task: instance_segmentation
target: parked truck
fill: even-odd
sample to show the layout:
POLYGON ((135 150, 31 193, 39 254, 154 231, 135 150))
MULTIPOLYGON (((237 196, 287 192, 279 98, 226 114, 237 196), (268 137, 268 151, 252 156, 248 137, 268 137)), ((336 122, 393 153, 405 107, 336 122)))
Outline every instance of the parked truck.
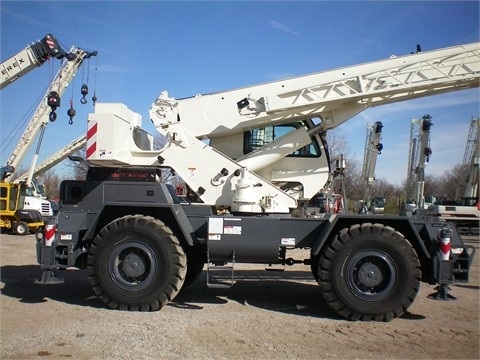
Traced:
POLYGON ((0 231, 10 231, 15 234, 24 235, 35 232, 44 226, 44 222, 43 217, 40 211, 31 209, 25 209, 23 205, 27 196, 27 186, 23 183, 12 183, 0 182, 0 231))
POLYGON ((302 215, 298 209, 322 189, 329 178, 331 164, 324 132, 338 126, 369 107, 480 86, 480 42, 431 51, 418 53, 231 90, 176 99, 163 90, 150 109, 150 119, 165 140, 161 148, 154 147, 154 136, 142 130, 142 117, 122 103, 97 103, 93 114, 88 115, 86 159, 90 166, 86 179, 62 181, 60 188, 60 209, 55 222, 37 236, 37 259, 44 271, 39 283, 61 283, 61 271, 71 267, 88 269, 93 291, 109 308, 134 311, 155 311, 173 301, 180 290, 191 283, 205 270, 208 287, 232 286, 235 282, 235 267, 240 263, 281 265, 306 264, 319 285, 319 293, 339 316, 353 320, 389 321, 403 314, 413 302, 422 282, 438 285, 438 298, 446 298, 449 283, 467 281, 473 252, 462 240, 454 226, 444 222, 426 222, 415 217, 362 214, 327 213, 315 218, 302 215), (179 201, 174 186, 162 182, 162 169, 174 172, 196 194, 197 202, 179 201), (228 276, 218 278, 227 268, 228 276))

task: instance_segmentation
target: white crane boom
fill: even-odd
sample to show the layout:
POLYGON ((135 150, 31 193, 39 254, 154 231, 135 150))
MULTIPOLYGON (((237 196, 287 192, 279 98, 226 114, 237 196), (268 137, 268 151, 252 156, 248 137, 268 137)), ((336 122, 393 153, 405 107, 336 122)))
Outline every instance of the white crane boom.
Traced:
MULTIPOLYGON (((84 134, 79 137, 71 142, 54 154, 49 157, 40 164, 33 169, 33 177, 37 177, 42 175, 48 170, 55 166, 59 163, 85 146, 86 142, 86 135, 84 134)), ((28 178, 30 171, 23 174, 16 179, 22 181, 26 181, 28 178)))
POLYGON ((23 76, 35 68, 40 66, 52 56, 58 59, 66 58, 69 59, 72 55, 62 50, 57 41, 51 34, 47 34, 44 38, 28 46, 24 49, 1 63, 0 67, 1 77, 0 88, 1 90, 19 78, 23 76))
POLYGON ((150 110, 150 116, 159 133, 166 137, 168 143, 161 149, 153 149, 152 136, 141 130, 141 116, 121 104, 97 104, 95 113, 89 115, 87 141, 87 162, 102 166, 135 166, 172 167, 205 203, 232 207, 232 211, 254 213, 288 212, 297 206, 297 200, 312 198, 328 181, 329 167, 328 152, 322 135, 324 131, 338 126, 360 112, 370 107, 465 89, 478 87, 480 75, 480 42, 404 56, 252 86, 176 100, 163 91, 150 110))

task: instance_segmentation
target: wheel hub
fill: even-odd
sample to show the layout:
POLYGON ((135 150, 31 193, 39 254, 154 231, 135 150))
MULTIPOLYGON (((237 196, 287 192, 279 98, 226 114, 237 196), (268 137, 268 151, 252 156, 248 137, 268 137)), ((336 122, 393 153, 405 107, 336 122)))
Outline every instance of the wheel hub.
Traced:
POLYGON ((129 253, 131 254, 126 255, 124 260, 122 264, 122 269, 127 276, 134 278, 138 277, 144 274, 145 272, 145 265, 143 260, 139 255, 134 253, 129 253))
POLYGON ((374 287, 379 285, 382 281, 382 275, 380 270, 377 266, 370 262, 367 262, 362 265, 359 270, 358 275, 359 281, 363 284, 368 287, 374 287))
POLYGON ((374 249, 362 251, 356 254, 346 263, 346 275, 347 284, 353 295, 361 299, 369 301, 377 301, 387 297, 389 293, 394 287, 397 280, 397 270, 394 261, 385 252, 374 249))

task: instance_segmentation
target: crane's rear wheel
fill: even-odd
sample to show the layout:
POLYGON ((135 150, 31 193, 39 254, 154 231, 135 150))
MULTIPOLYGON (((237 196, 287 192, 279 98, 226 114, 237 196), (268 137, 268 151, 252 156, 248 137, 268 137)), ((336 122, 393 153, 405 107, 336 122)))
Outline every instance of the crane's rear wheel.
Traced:
POLYGON ((366 320, 389 321, 403 314, 414 300, 419 289, 421 276, 420 263, 416 253, 409 242, 399 233, 392 228, 379 224, 368 224, 354 225, 348 229, 343 229, 322 253, 320 257, 318 271, 318 281, 325 299, 331 308, 343 317, 353 320, 366 320))
POLYGON ((157 219, 150 217, 138 215, 121 217, 104 227, 94 240, 89 252, 88 261, 89 277, 94 291, 102 301, 110 307, 116 309, 136 311, 145 311, 158 310, 173 299, 181 289, 186 273, 186 256, 178 240, 167 226, 157 219))

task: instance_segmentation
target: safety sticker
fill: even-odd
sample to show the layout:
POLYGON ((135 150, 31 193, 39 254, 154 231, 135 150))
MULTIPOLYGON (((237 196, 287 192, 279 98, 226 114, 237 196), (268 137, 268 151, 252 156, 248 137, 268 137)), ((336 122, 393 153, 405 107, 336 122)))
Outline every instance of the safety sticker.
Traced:
POLYGON ((218 218, 210 217, 208 223, 208 230, 209 234, 222 234, 223 232, 223 218, 218 218))
POLYGON ((224 234, 239 235, 241 235, 242 231, 242 227, 240 226, 233 226, 225 225, 223 231, 224 229, 224 234))
POLYGON ((281 245, 295 245, 295 238, 282 238, 281 241, 281 245))

